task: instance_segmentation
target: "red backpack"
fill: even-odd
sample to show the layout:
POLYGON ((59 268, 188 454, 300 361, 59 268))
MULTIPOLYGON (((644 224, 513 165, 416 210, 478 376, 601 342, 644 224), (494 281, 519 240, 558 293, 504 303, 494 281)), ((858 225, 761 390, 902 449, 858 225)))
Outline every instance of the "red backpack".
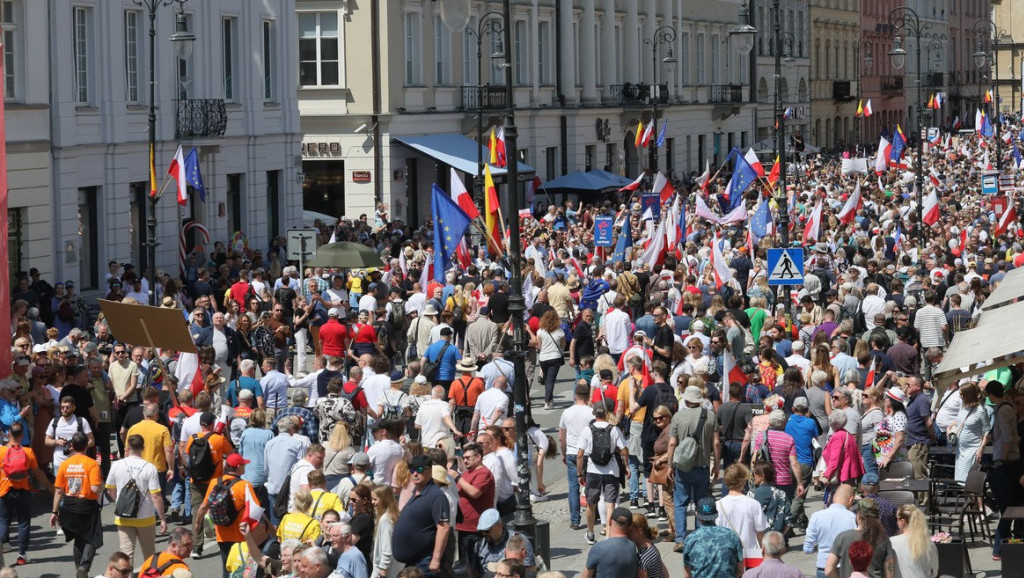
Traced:
POLYGON ((24 449, 21 445, 10 445, 7 449, 2 464, 2 469, 7 478, 12 481, 18 481, 27 479, 28 473, 28 456, 24 449))

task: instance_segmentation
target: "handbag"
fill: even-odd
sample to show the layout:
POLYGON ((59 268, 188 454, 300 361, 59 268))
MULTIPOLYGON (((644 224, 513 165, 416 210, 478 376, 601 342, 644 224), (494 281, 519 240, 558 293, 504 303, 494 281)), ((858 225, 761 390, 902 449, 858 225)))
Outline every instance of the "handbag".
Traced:
POLYGON ((652 468, 648 480, 653 484, 666 485, 669 483, 672 469, 667 462, 659 466, 659 465, 652 464, 652 468))
POLYGON ((965 426, 967 421, 973 413, 977 408, 977 406, 973 406, 969 411, 955 433, 949 433, 947 436, 947 442, 950 447, 955 448, 957 447, 959 440, 959 436, 965 426))

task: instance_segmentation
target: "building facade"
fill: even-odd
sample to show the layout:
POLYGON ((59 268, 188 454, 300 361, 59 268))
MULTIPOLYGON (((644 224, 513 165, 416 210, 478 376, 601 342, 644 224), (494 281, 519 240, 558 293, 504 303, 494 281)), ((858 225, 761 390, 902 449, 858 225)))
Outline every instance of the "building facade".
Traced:
MULTIPOLYGON (((39 268, 45 278, 76 280, 82 292, 106 293, 102 278, 109 261, 129 262, 147 268, 145 224, 150 210, 148 157, 149 13, 135 3, 92 0, 59 0, 47 3, 24 0, 4 0, 0 5, 5 24, 7 131, 11 182, 9 222, 16 223, 17 244, 12 244, 11 269, 39 268), (26 73, 45 66, 50 75, 26 73)), ((296 175, 300 138, 293 62, 297 61, 294 0, 218 0, 183 4, 188 30, 195 35, 194 50, 187 59, 179 59, 169 38, 174 33, 176 4, 159 8, 155 19, 156 171, 163 195, 156 207, 158 248, 155 267, 177 274, 181 224, 194 219, 209 229, 210 241, 226 241, 240 231, 253 248, 266 248, 270 237, 301 223, 301 203, 296 175), (165 175, 178 146, 197 149, 206 191, 205 203, 194 190, 185 207, 175 204, 175 183, 165 175)))
POLYGON ((997 46, 999 66, 992 62, 993 76, 998 87, 1001 98, 1000 109, 1005 112, 1012 112, 1020 114, 1024 111, 1024 59, 1024 4, 1010 0, 991 0, 992 17, 998 31, 1006 33, 1000 35, 1000 41, 997 46))
POLYGON ((785 0, 777 3, 770 0, 757 0, 753 4, 753 19, 757 32, 754 49, 756 57, 757 138, 759 143, 774 142, 775 134, 775 122, 776 84, 774 24, 779 17, 782 66, 779 87, 782 111, 792 108, 792 116, 785 121, 787 139, 795 130, 800 130, 806 143, 826 147, 807 131, 812 117, 811 105, 810 76, 811 51, 808 21, 808 2, 804 0, 785 0))
MULTIPOLYGON (((666 139, 658 154, 659 169, 677 173, 703 170, 704 161, 722 162, 732 147, 752 145, 757 124, 756 105, 750 102, 749 59, 733 50, 729 32, 735 25, 741 2, 728 0, 694 3, 677 0, 588 0, 557 2, 550 0, 513 0, 509 48, 491 32, 491 22, 502 24, 501 2, 473 2, 468 30, 449 30, 441 17, 440 3, 420 0, 369 0, 359 3, 297 0, 301 70, 298 94, 304 140, 302 148, 305 208, 320 212, 357 218, 381 203, 393 216, 416 224, 429 214, 430 187, 435 181, 446 187, 452 154, 470 165, 459 175, 469 187, 475 176, 475 144, 457 151, 426 147, 422 138, 443 135, 447 146, 474 139, 505 121, 504 55, 510 55, 520 160, 544 181, 576 170, 603 169, 633 177, 647 166, 647 152, 633 146, 637 122, 649 122, 657 99, 659 127, 666 126, 666 139), (670 26, 675 37, 670 43, 651 43, 661 26, 670 26)), ((521 170, 521 179, 533 179, 529 170, 521 170)))
POLYGON ((861 0, 809 0, 812 46, 810 73, 811 81, 811 136, 817 144, 839 150, 851 144, 874 140, 871 136, 860 131, 863 126, 863 119, 857 117, 857 108, 862 96, 862 78, 870 74, 874 59, 874 54, 869 60, 868 39, 861 40, 861 0))

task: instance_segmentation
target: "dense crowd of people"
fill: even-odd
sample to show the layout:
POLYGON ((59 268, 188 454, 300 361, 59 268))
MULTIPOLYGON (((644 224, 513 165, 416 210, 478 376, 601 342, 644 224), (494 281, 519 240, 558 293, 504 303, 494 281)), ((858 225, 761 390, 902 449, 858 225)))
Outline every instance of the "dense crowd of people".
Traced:
MULTIPOLYGON (((512 399, 517 355, 522 353, 531 400, 524 410, 531 501, 548 501, 547 481, 566 476, 569 525, 587 551, 585 576, 796 576, 800 572, 781 559, 798 535, 821 576, 936 576, 939 564, 929 528, 927 491, 899 506, 878 492, 884 478, 987 480, 996 513, 1021 502, 1022 375, 1019 365, 943 386, 931 378, 953 336, 976 325, 985 298, 1024 257, 1022 225, 1001 216, 976 185, 990 155, 983 139, 963 136, 930 144, 924 162, 931 176, 922 195, 914 195, 911 157, 871 177, 843 174, 841 163, 809 160, 787 188, 787 202, 770 205, 773 221, 789 216, 788 237, 802 240, 807 253, 803 284, 780 291, 768 284, 767 248, 781 245, 777 229, 758 239, 747 222, 718 226, 684 208, 718 204, 728 178, 686 175, 676 184, 684 215, 663 251, 646 251, 662 227, 631 198, 577 207, 570 201, 522 218, 525 315, 524 351, 514 347, 508 261, 483 249, 433 276, 432 226, 408 227, 383 211, 322 229, 323 237, 365 243, 382 254, 383 268, 302 271, 282 260, 282 238, 266 250, 193 250, 179 278, 159 272, 154 288, 128 264, 110 262, 105 299, 147 304, 152 290, 161 307, 180 310, 197 347, 193 353, 123 343, 68 282, 51 286, 35 269, 17 279, 12 297, 13 373, 0 383, 0 537, 17 524, 15 569, 28 563, 32 490, 53 492, 50 525, 70 543, 78 578, 89 576, 105 539, 101 508, 113 506, 118 545, 103 575, 188 576, 190 560, 216 548, 225 576, 370 577, 558 575, 530 537, 509 526, 517 505, 517 427, 512 399), (620 236, 628 226, 636 246, 594 248, 594 221, 610 215, 620 236), (918 203, 935 192, 942 219, 922 228, 918 203), (664 537, 682 557, 663 559, 655 543, 664 537), (165 551, 156 551, 156 536, 170 530, 165 551), (544 432, 534 415, 559 422, 544 432), (808 500, 823 500, 823 508, 809 515, 808 500)), ((751 215, 773 190, 761 181, 744 194, 751 215)), ((1001 519, 992 544, 996 559, 1015 528, 1001 519)))

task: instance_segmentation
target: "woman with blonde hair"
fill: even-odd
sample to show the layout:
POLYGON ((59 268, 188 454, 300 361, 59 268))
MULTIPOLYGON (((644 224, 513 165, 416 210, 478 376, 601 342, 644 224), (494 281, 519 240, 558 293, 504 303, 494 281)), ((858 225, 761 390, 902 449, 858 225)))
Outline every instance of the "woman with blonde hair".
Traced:
POLYGON ((405 565, 393 559, 392 550, 392 536, 395 524, 399 515, 399 509, 392 489, 384 484, 373 488, 371 498, 372 505, 375 513, 375 532, 372 551, 372 561, 373 570, 370 576, 378 576, 382 578, 395 578, 405 565))
POLYGON ((406 458, 397 462, 394 469, 392 479, 392 488, 398 495, 398 503, 399 509, 404 508, 405 504, 411 499, 416 486, 411 479, 411 474, 409 463, 414 457, 423 454, 424 449, 421 443, 413 441, 406 444, 406 458))
POLYGON ((348 463, 355 452, 347 427, 343 422, 338 422, 333 427, 330 435, 325 446, 325 452, 322 470, 325 476, 325 483, 327 488, 335 488, 340 483, 341 479, 348 475, 350 470, 348 463))
POLYGON ((897 509, 896 520, 900 533, 890 539, 891 545, 896 555, 899 573, 903 578, 933 578, 938 575, 939 565, 937 546, 931 540, 923 512, 916 506, 912 504, 906 504, 897 509))
POLYGON ((866 474, 873 474, 878 475, 878 467, 873 448, 877 427, 884 417, 884 403, 882 390, 877 387, 871 387, 864 390, 861 396, 861 423, 860 448, 866 474))
POLYGON ((602 353, 595 358, 593 367, 594 375, 591 379, 590 385, 592 389, 601 385, 600 374, 602 370, 607 369, 613 372, 612 383, 619 383, 619 372, 615 361, 609 353, 602 353))
POLYGON ((277 529, 278 540, 282 542, 289 539, 295 539, 308 544, 313 544, 321 533, 321 527, 317 520, 307 513, 313 505, 313 498, 309 491, 300 489, 295 492, 292 501, 292 509, 281 519, 277 529))

